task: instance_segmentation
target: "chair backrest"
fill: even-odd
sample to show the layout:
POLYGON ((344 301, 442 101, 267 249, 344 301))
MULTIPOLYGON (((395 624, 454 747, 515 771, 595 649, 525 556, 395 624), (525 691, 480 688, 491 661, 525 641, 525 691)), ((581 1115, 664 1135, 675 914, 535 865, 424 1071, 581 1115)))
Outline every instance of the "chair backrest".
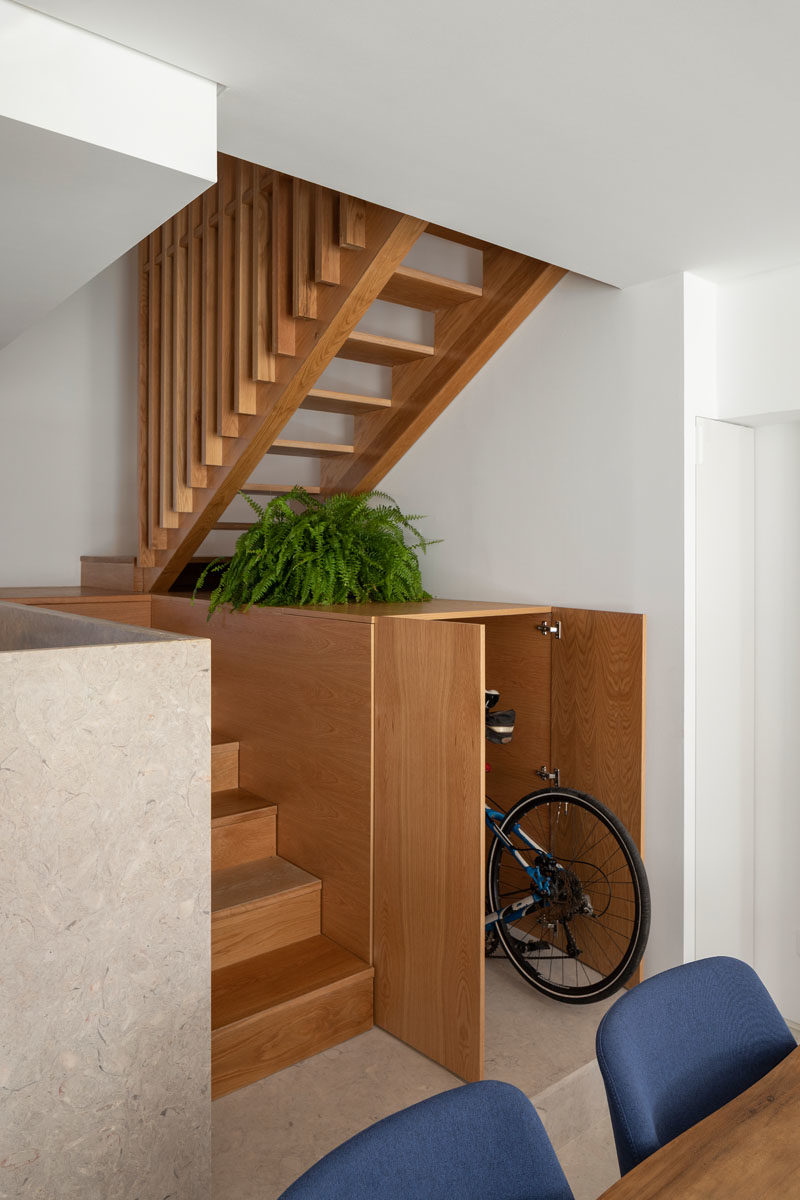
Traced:
POLYGON ((303 1175, 279 1200, 497 1200, 572 1200, 572 1194, 544 1128, 530 1101, 515 1086, 488 1081, 465 1085, 425 1100, 376 1123, 335 1149, 303 1175))
POLYGON ((645 981, 618 999, 601 1021, 596 1038, 597 1057, 605 1083, 620 1168, 623 1174, 670 1140, 750 1087, 795 1048, 795 1040, 754 969, 734 958, 714 957, 676 967, 645 981))

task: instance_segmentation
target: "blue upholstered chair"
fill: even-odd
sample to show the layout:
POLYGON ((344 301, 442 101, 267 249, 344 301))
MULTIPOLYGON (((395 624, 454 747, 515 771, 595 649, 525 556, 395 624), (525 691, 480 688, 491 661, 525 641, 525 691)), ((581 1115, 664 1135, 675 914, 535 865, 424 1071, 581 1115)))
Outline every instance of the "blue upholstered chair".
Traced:
POLYGON ((794 1039, 757 974, 742 961, 726 957, 713 957, 670 969, 640 984, 617 1000, 601 1021, 596 1038, 597 1057, 605 1083, 621 1173, 627 1172, 653 1152, 751 1086, 796 1048, 794 1039))
POLYGON ((344 1143, 311 1168, 284 1193, 280 1200, 572 1200, 572 1194, 544 1128, 530 1101, 515 1086, 488 1081, 465 1085, 421 1102, 378 1122, 344 1143))

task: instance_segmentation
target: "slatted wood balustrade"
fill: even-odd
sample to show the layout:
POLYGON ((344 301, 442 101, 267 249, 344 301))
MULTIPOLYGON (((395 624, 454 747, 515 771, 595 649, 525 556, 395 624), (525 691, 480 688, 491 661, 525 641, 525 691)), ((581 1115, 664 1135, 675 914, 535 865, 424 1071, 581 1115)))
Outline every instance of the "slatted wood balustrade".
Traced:
MULTIPOLYGON (((139 547, 135 579, 145 590, 166 591, 212 529, 227 527, 220 519, 238 490, 279 491, 281 487, 249 486, 250 475, 268 452, 320 458, 320 491, 364 490, 376 484, 565 272, 560 268, 466 238, 484 253, 483 287, 443 278, 401 264, 427 223, 251 163, 220 155, 218 182, 140 243, 139 348, 139 547), (376 298, 435 312, 436 330, 433 346, 371 335, 355 328, 376 298), (393 375, 391 397, 371 397, 316 387, 320 375, 336 356, 389 366, 393 375), (346 445, 305 442, 280 437, 288 421, 299 407, 354 415, 354 438, 346 445)), ((462 241, 461 235, 431 228, 438 235, 462 241)))

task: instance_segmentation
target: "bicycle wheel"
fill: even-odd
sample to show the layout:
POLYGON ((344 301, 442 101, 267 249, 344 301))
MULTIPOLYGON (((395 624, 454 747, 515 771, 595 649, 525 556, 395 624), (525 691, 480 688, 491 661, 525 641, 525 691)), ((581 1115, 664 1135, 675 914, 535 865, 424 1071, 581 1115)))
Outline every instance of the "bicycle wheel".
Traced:
MULTIPOLYGON (((650 927, 650 894, 644 867, 632 839, 618 818, 599 800, 570 788, 543 789, 522 798, 504 819, 500 828, 530 868, 537 868, 544 883, 530 909, 519 919, 498 922, 496 927, 501 943, 513 965, 533 987, 546 995, 567 1003, 590 1003, 612 994, 632 975, 642 958, 650 927)), ((493 912, 533 895, 533 881, 514 854, 496 837, 492 845, 487 866, 487 895, 493 912)))

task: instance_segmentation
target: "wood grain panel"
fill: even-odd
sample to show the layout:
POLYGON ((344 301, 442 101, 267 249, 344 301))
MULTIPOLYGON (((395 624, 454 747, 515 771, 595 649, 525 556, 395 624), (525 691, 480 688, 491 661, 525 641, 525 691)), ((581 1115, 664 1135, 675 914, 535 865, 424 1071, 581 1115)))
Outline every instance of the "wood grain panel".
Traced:
POLYGON ((505 745, 484 742, 484 754, 490 769, 485 779, 486 791, 498 807, 507 812, 523 795, 546 785, 533 773, 543 765, 550 766, 550 641, 535 629, 544 617, 537 615, 498 616, 485 619, 485 660, 486 686, 500 691, 499 709, 515 709, 517 717, 513 740, 505 745))
POLYGON ((553 608, 553 618, 562 622, 562 639, 552 641, 552 759, 561 771, 561 784, 595 795, 625 823, 639 849, 643 850, 645 656, 645 619, 644 615, 553 608))
POLYGON ((313 319, 317 316, 317 297, 314 274, 313 206, 314 202, 312 185, 303 180, 293 179, 292 184, 293 253, 292 264, 293 299, 293 313, 295 317, 313 319))
POLYGON ((212 1098, 217 1098, 368 1030, 373 1026, 372 969, 366 968, 341 980, 226 1027, 215 1029, 212 1035, 212 1098))
POLYGON ((172 257, 172 287, 171 291, 172 311, 172 423, 171 437, 172 453, 172 508, 179 513, 192 511, 192 493, 187 470, 190 448, 188 437, 189 417, 187 385, 187 245, 188 211, 184 208, 173 220, 174 246, 172 257))
POLYGON ((187 407, 186 452, 184 469, 186 481, 190 487, 206 487, 207 474, 203 452, 202 367, 203 357, 202 330, 203 325, 202 264, 202 236, 196 236, 194 232, 198 227, 202 235, 202 198, 197 198, 189 207, 186 268, 186 373, 187 407))
POLYGON ((81 556, 81 586, 120 593, 142 592, 142 567, 138 566, 133 556, 107 557, 81 556))
POLYGON ((226 155, 219 155, 217 233, 217 434, 226 437, 237 437, 239 430, 239 419, 234 408, 234 368, 235 360, 234 341, 235 269, 233 213, 227 209, 234 196, 233 163, 226 155))
POLYGON ((161 228, 160 319, 160 425, 159 448, 159 525, 165 529, 178 527, 179 517, 173 506, 173 455, 174 451, 173 430, 173 339, 174 325, 172 313, 172 300, 174 265, 174 254, 168 251, 174 240, 173 220, 169 220, 161 228))
POLYGON ((341 193, 340 200, 339 244, 344 248, 353 249, 365 248, 366 243, 366 207, 365 202, 341 193))
POLYGON ((271 298, 270 309, 271 349, 274 354, 290 357, 294 356, 296 348, 295 326, 292 308, 292 180, 276 173, 273 178, 271 198, 271 259, 270 282, 271 298))
POLYGON ((247 907, 241 911, 234 909, 211 914, 211 958, 213 970, 280 948, 320 933, 320 888, 317 884, 302 891, 294 891, 267 898, 261 903, 247 907))
POLYGON ((794 1197, 800 1194, 800 1157, 797 1134, 800 1105, 800 1050, 794 1051, 764 1077, 739 1096, 662 1147, 604 1192, 600 1200, 716 1200, 752 1200, 756 1197, 794 1197))
POLYGON ((214 871, 265 858, 276 854, 276 809, 272 807, 258 812, 247 814, 247 819, 217 826, 212 823, 211 846, 211 869, 214 871))
POLYGON ((367 623, 314 620, 279 610, 255 608, 246 613, 219 613, 207 624, 207 603, 176 597, 154 597, 154 627, 210 637, 212 650, 212 712, 215 729, 235 731, 240 743, 240 786, 273 799, 279 805, 278 853, 323 880, 323 932, 364 960, 371 961, 371 858, 372 790, 371 767, 372 627, 367 623))
POLYGON ((202 195, 202 370, 201 393, 203 453, 202 462, 209 466, 221 464, 223 442, 218 430, 218 370, 217 363, 218 331, 217 230, 211 223, 212 213, 216 210, 217 185, 202 195))
POLYGON ((270 296, 269 275, 270 227, 269 200, 262 188, 262 170, 257 166, 252 167, 252 228, 253 234, 251 242, 252 262, 251 274, 252 292, 251 308, 252 326, 252 357, 251 372, 254 379, 267 382, 275 379, 276 363, 269 349, 270 316, 269 311, 270 296))
POLYGON ((160 461, 161 405, 161 367, 160 363, 161 347, 161 266, 155 261, 160 249, 162 232, 159 228, 148 238, 148 327, 147 368, 148 384, 147 474, 148 510, 147 516, 148 546, 153 550, 166 547, 167 533, 159 524, 160 510, 159 490, 160 486, 159 465, 160 461))
POLYGON ((375 629, 375 1017, 378 1024, 466 1080, 480 1079, 483 1072, 484 1003, 483 923, 484 901, 483 745, 484 631, 481 625, 389 619, 378 620, 375 629))
POLYGON ((237 160, 234 169, 235 184, 233 221, 234 225, 234 409, 237 414, 255 414, 257 410, 257 384, 252 372, 253 358, 253 319, 251 308, 253 297, 253 206, 245 204, 243 198, 246 174, 251 175, 248 164, 237 160))
POLYGON ((234 741, 213 743, 211 749, 211 792, 226 791, 239 787, 239 741, 234 741))
POLYGON ((44 599, 35 599, 15 598, 14 603, 28 603, 80 616, 112 621, 146 628, 150 628, 150 595, 138 597, 110 597, 99 602, 94 598, 87 597, 81 600, 52 597, 44 599))
POLYGON ((139 243, 138 252, 138 369, 137 385, 138 405, 137 440, 138 526, 138 556, 143 566, 153 566, 156 562, 150 522, 150 478, 148 448, 149 428, 149 399, 148 392, 149 372, 148 349, 149 311, 150 296, 147 264, 150 240, 146 239, 139 243))
POLYGON ((327 188, 316 186, 315 193, 314 232, 315 246, 315 270, 314 277, 316 282, 328 285, 338 285, 340 281, 340 254, 338 238, 337 196, 327 188))

